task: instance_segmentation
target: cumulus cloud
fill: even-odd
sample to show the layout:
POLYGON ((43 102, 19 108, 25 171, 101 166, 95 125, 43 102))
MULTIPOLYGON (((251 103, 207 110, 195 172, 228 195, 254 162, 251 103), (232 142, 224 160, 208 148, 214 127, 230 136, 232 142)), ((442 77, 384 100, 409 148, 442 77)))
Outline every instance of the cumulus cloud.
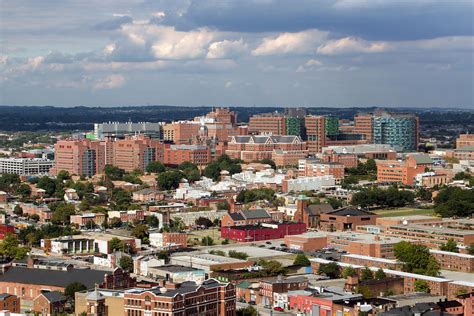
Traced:
POLYGON ((326 39, 328 32, 325 32, 314 29, 295 33, 282 33, 274 37, 268 37, 264 38, 259 46, 252 51, 252 55, 258 56, 273 55, 295 53, 311 53, 322 41, 326 39))
POLYGON ((228 58, 232 57, 236 57, 242 54, 247 51, 248 47, 241 37, 239 40, 235 41, 225 40, 211 43, 209 47, 208 52, 206 57, 209 59, 228 58))
POLYGON ((324 64, 320 61, 316 59, 310 59, 304 64, 299 66, 296 71, 299 72, 305 72, 311 70, 312 70, 323 65, 324 64))
POLYGON ((350 37, 340 38, 342 39, 331 40, 325 43, 318 47, 317 51, 319 54, 328 55, 346 54, 359 53, 379 53, 385 51, 389 48, 388 44, 384 42, 371 42, 367 41, 357 38, 350 37))
POLYGON ((126 82, 125 78, 122 75, 118 74, 112 74, 97 80, 95 83, 93 88, 98 90, 101 89, 113 89, 118 88, 124 85, 126 82))

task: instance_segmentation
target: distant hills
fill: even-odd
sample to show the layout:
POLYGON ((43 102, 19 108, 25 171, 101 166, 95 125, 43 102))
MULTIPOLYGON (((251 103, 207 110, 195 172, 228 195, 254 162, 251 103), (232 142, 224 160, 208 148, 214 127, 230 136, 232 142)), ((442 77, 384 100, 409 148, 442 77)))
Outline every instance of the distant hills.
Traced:
MULTIPOLYGON (((200 107, 155 105, 149 106, 107 107, 63 107, 41 106, 0 106, 0 130, 7 131, 54 131, 89 130, 93 128, 93 124, 109 121, 143 121, 152 122, 191 119, 196 116, 202 115, 212 110, 210 106, 200 107)), ((390 111, 414 112, 419 114, 422 123, 442 126, 450 122, 456 125, 472 125, 474 121, 474 110, 451 109, 389 108, 390 111)), ((375 109, 374 107, 368 108, 357 107, 347 108, 338 108, 321 107, 317 108, 308 108, 308 113, 323 115, 331 114, 341 118, 352 119, 357 112, 367 112, 375 109)), ((249 117, 255 114, 273 112, 284 112, 285 108, 277 107, 229 107, 238 114, 238 122, 247 122, 249 117)))

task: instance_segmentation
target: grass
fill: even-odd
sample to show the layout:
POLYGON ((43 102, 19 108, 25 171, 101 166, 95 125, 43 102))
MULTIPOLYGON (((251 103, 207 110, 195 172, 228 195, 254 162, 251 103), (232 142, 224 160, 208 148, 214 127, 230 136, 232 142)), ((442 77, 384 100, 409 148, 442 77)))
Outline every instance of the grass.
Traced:
POLYGON ((384 209, 375 211, 373 212, 377 214, 381 217, 403 216, 417 215, 436 216, 436 215, 433 209, 427 209, 405 208, 400 208, 398 209, 384 209))
MULTIPOLYGON (((221 245, 221 241, 225 240, 220 237, 220 228, 213 227, 213 228, 206 229, 202 230, 195 230, 188 234, 188 240, 191 239, 194 241, 194 238, 197 238, 199 242, 201 241, 202 237, 209 236, 214 240, 214 244, 217 245, 221 245)), ((229 240, 230 245, 231 244, 236 242, 235 241, 229 240)))

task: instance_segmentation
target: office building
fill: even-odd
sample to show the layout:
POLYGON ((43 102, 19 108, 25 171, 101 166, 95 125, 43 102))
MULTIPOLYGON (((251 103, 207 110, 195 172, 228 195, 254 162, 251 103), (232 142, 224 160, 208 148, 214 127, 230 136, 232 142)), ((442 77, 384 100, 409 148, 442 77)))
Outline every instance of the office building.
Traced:
POLYGON ((156 123, 144 122, 138 122, 134 123, 129 121, 121 123, 119 122, 110 122, 98 123, 94 124, 94 131, 93 138, 97 140, 102 140, 108 137, 114 137, 121 138, 125 136, 129 136, 138 134, 142 134, 155 138, 161 139, 163 136, 163 127, 164 123, 160 122, 156 123))
POLYGON ((416 151, 418 147, 419 137, 419 118, 415 114, 397 113, 390 113, 383 111, 373 113, 373 142, 376 144, 389 144, 398 151, 416 151))
POLYGON ((282 135, 290 135, 301 136, 303 133, 302 126, 303 128, 303 118, 291 116, 286 115, 277 113, 270 113, 264 114, 253 115, 249 120, 248 132, 252 134, 282 135))
POLYGON ((461 149, 461 148, 470 146, 473 147, 474 145, 474 134, 460 134, 458 138, 456 140, 456 149, 461 149))
POLYGON ((399 183, 407 185, 412 185, 416 183, 417 176, 424 173, 433 167, 433 161, 428 155, 416 154, 407 156, 405 161, 387 160, 377 160, 377 182, 382 183, 399 183))
POLYGON ((211 151, 210 147, 201 145, 165 145, 163 163, 167 165, 172 165, 177 166, 186 161, 194 164, 198 166, 205 166, 211 162, 211 151))

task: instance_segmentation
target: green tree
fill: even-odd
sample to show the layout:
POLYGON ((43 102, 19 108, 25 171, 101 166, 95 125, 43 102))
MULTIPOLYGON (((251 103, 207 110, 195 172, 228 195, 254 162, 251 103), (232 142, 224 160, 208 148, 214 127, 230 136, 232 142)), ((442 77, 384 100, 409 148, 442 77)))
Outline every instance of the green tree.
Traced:
POLYGON ((165 166, 161 163, 158 161, 153 161, 149 163, 146 168, 146 172, 151 173, 160 173, 165 171, 165 166))
POLYGON ((366 299, 372 298, 373 296, 373 295, 369 287, 365 285, 363 286, 357 286, 356 291, 356 293, 361 294, 366 299))
POLYGON ((159 221, 157 217, 152 215, 150 215, 145 217, 145 223, 150 227, 155 228, 159 226, 159 221))
POLYGON ((387 278, 387 277, 383 269, 381 268, 380 268, 376 271, 375 275, 375 279, 378 280, 383 280, 387 278))
POLYGON ((44 190, 45 190, 46 195, 51 196, 56 192, 56 181, 46 176, 42 176, 38 181, 37 186, 38 187, 44 190))
POLYGON ((435 212, 439 214, 443 217, 451 217, 455 216, 460 217, 470 217, 474 212, 474 194, 472 194, 472 190, 463 189, 458 187, 446 187, 439 190, 438 194, 434 200, 435 208, 435 212))
POLYGON ((277 169, 275 162, 272 159, 266 158, 264 159, 263 159, 257 162, 264 164, 266 164, 270 165, 271 168, 275 170, 277 169))
POLYGON ((330 204, 333 209, 338 209, 342 207, 343 206, 343 202, 341 200, 334 198, 327 198, 326 201, 329 205, 330 204))
POLYGON ((467 250, 469 254, 474 255, 474 243, 472 243, 468 245, 466 249, 467 250))
POLYGON ((357 271, 351 266, 347 266, 349 267, 345 267, 342 272, 342 276, 343 278, 347 278, 351 276, 352 277, 357 275, 357 271))
POLYGON ((123 250, 124 246, 123 242, 122 242, 119 238, 115 237, 110 240, 109 245, 110 251, 114 252, 115 251, 119 250, 123 250))
POLYGON ((122 180, 123 177, 125 173, 126 172, 122 169, 112 165, 106 165, 104 168, 104 173, 108 179, 113 180, 111 181, 122 180))
POLYGON ((406 241, 398 242, 394 247, 394 254, 398 261, 403 262, 403 270, 406 272, 435 276, 439 275, 439 265, 435 259, 430 253, 428 248, 426 246, 414 244, 406 241))
POLYGON ((230 206, 228 202, 226 201, 222 201, 224 202, 220 202, 216 203, 216 206, 217 210, 228 210, 226 211, 230 210, 230 206))
POLYGON ((362 282, 363 281, 371 280, 373 279, 373 275, 371 270, 366 266, 362 269, 360 278, 362 282))
POLYGON ((311 265, 311 263, 309 259, 303 254, 297 254, 297 255, 294 260, 293 264, 295 265, 302 266, 307 266, 311 265))
POLYGON ((249 306, 240 309, 236 311, 236 315, 239 316, 258 316, 258 312, 257 311, 254 307, 249 305, 249 306))
POLYGON ((445 244, 441 245, 440 250, 445 251, 457 253, 458 252, 457 243, 454 239, 450 238, 445 244))
POLYGON ((143 238, 148 237, 148 229, 147 225, 143 224, 139 224, 134 227, 132 231, 132 236, 142 240, 143 238))
POLYGON ((206 246, 211 246, 215 243, 214 242, 213 238, 209 236, 206 236, 201 239, 201 245, 206 246))
POLYGON ((22 207, 18 204, 14 207, 13 213, 18 216, 22 216, 23 215, 23 211, 22 207))
POLYGON ((75 297, 75 293, 87 290, 87 287, 83 284, 79 282, 74 282, 67 285, 64 291, 65 296, 71 301, 74 301, 75 297))
POLYGON ((430 291, 430 289, 428 284, 425 280, 421 280, 419 279, 414 281, 414 288, 415 292, 422 292, 429 293, 430 291))
POLYGON ((61 202, 60 203, 50 204, 50 209, 52 212, 51 222, 55 224, 69 224, 70 222, 70 217, 71 215, 75 215, 75 208, 72 204, 68 204, 61 202))
POLYGON ((56 178, 60 181, 62 182, 67 180, 71 179, 69 172, 64 170, 60 170, 57 175, 56 178))
POLYGON ((115 217, 111 219, 110 220, 110 224, 109 222, 110 227, 115 228, 121 227, 122 226, 122 222, 119 217, 115 217))
POLYGON ((196 219, 195 224, 198 226, 202 226, 206 228, 213 226, 213 222, 209 219, 205 217, 200 217, 196 219))
POLYGON ((127 256, 122 256, 119 261, 119 264, 123 271, 132 272, 133 270, 133 261, 131 257, 127 256))
POLYGON ((242 190, 237 196, 236 201, 242 203, 248 203, 261 200, 273 201, 275 197, 275 192, 273 189, 267 188, 258 188, 256 189, 246 190, 242 190))
POLYGON ((0 190, 3 191, 9 192, 13 192, 15 191, 17 186, 21 183, 20 177, 16 174, 0 174, 0 190))
POLYGON ((335 262, 329 262, 331 263, 324 264, 320 264, 318 270, 318 274, 322 274, 332 279, 339 278, 340 274, 340 270, 339 265, 335 262))
POLYGON ((177 188, 180 182, 183 177, 183 175, 180 171, 176 170, 172 170, 164 172, 163 172, 158 175, 156 179, 157 181, 158 186, 160 190, 173 190, 177 188))
POLYGON ((30 196, 32 191, 29 185, 28 185, 24 183, 22 184, 20 184, 16 190, 16 193, 22 197, 25 198, 30 196))
POLYGON ((229 257, 243 260, 247 260, 249 256, 247 253, 237 251, 233 250, 230 250, 228 253, 228 255, 229 257))

